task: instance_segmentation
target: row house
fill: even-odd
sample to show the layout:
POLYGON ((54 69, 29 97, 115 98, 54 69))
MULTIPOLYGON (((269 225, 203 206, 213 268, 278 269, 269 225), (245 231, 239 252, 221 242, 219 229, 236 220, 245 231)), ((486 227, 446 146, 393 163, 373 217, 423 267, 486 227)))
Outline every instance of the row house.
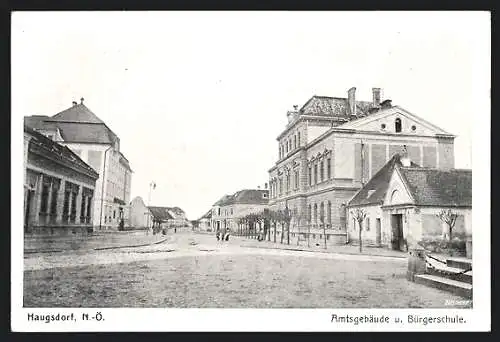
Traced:
POLYGON ((319 96, 313 96, 299 110, 297 106, 287 113, 288 123, 283 131, 278 137, 278 160, 269 171, 270 197, 269 205, 271 210, 289 208, 292 213, 291 231, 293 237, 300 237, 311 233, 313 238, 321 238, 326 230, 328 240, 334 243, 346 243, 346 207, 348 202, 359 189, 395 154, 403 150, 407 150, 411 158, 422 166, 442 168, 452 168, 454 164, 454 136, 401 107, 393 104, 391 100, 381 100, 382 92, 381 88, 373 88, 373 101, 357 101, 355 88, 348 89, 347 98, 319 96))
POLYGON ((232 232, 237 232, 240 227, 239 223, 239 219, 251 213, 259 213, 268 208, 269 196, 269 190, 253 189, 244 189, 246 190, 241 190, 231 195, 225 195, 212 206, 211 225, 212 229, 216 231, 223 230, 229 230, 232 232))
POLYGON ((24 130, 24 226, 25 235, 49 235, 86 234, 92 230, 93 207, 96 182, 99 176, 97 172, 83 161, 76 154, 66 147, 55 142, 25 125, 24 130))
POLYGON ((96 230, 117 230, 122 222, 124 226, 129 226, 129 207, 132 171, 128 160, 120 149, 120 139, 113 131, 84 104, 82 98, 81 103, 73 102, 71 107, 51 117, 42 115, 25 116, 25 124, 56 142, 69 148, 85 162, 98 172, 99 178, 96 184, 93 200, 95 212, 92 223, 96 230))

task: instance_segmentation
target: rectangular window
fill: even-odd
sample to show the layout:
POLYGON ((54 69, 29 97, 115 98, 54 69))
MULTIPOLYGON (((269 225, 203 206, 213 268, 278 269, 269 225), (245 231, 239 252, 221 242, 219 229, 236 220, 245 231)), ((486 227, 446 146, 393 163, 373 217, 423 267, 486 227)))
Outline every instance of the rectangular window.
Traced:
POLYGON ((113 213, 113 219, 117 218, 116 217, 116 210, 114 210, 113 213))
POLYGON ((314 166, 314 184, 317 184, 318 182, 318 168, 316 163, 314 166))
POLYGON ((312 184, 312 169, 313 168, 309 167, 309 176, 308 174, 309 178, 309 186, 313 185, 312 184))
POLYGON ((370 220, 368 216, 366 219, 365 226, 366 224, 365 229, 366 231, 370 231, 370 220))
POLYGON ((300 140, 301 142, 300 137, 300 133, 299 131, 297 136, 298 138, 298 145, 300 148, 301 143, 300 140))
POLYGON ((85 223, 86 202, 87 198, 86 197, 82 195, 81 201, 80 216, 80 221, 83 223, 85 223))
POLYGON ((325 162, 321 161, 320 166, 320 182, 322 182, 324 178, 324 163, 325 162))
POLYGON ((52 220, 55 221, 57 214, 57 196, 58 190, 57 188, 53 188, 52 192, 52 196, 50 208, 50 215, 52 216, 52 220))
POLYGON ((63 216, 62 214, 63 219, 63 222, 68 222, 69 217, 68 213, 69 209, 70 192, 68 191, 67 190, 64 194, 63 211, 63 216))
POLYGON ((41 200, 40 214, 44 214, 48 212, 48 199, 50 186, 46 184, 45 183, 42 187, 41 200))
POLYGON ((77 194, 78 193, 74 192, 71 194, 72 196, 71 213, 70 220, 73 224, 75 222, 76 216, 76 204, 77 194))
POLYGON ((330 179, 331 177, 331 158, 328 158, 327 161, 327 179, 330 179))

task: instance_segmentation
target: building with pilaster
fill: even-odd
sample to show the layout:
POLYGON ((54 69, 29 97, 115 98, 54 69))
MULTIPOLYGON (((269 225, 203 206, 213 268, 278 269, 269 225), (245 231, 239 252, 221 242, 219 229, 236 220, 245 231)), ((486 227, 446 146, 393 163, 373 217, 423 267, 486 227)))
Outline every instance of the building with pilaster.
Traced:
POLYGON ((98 172, 99 178, 96 184, 93 200, 94 204, 93 226, 97 230, 118 229, 122 220, 125 227, 129 225, 129 208, 132 171, 130 167, 129 162, 120 149, 120 139, 108 126, 83 104, 83 97, 80 104, 76 102, 69 108, 51 117, 40 115, 29 116, 25 117, 25 124, 56 142, 69 148, 85 162, 98 172))
POLYGON ((93 207, 96 182, 99 174, 83 161, 74 153, 70 149, 55 142, 25 125, 24 130, 24 227, 25 234, 34 235, 52 235, 85 234, 92 230, 93 207))
POLYGON ((277 139, 278 143, 278 160, 269 170, 270 198, 269 205, 271 210, 289 208, 293 214, 291 225, 292 237, 298 238, 307 235, 311 238, 323 240, 325 232, 329 243, 346 243, 346 206, 355 193, 397 153, 404 150, 409 152, 410 159, 421 166, 447 169, 454 167, 454 135, 447 132, 388 100, 382 101, 382 92, 380 88, 373 88, 373 101, 357 101, 354 87, 348 90, 346 98, 319 96, 313 96, 299 110, 297 106, 287 113, 288 123, 277 139))

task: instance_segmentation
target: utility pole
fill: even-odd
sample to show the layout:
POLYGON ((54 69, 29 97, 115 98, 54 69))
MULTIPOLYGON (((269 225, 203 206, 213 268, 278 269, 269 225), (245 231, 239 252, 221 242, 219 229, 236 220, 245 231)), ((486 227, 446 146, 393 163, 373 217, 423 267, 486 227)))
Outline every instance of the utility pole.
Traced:
MULTIPOLYGON (((151 183, 150 181, 149 187, 148 204, 148 210, 149 212, 150 201, 151 203, 151 198, 152 188, 153 190, 156 186, 156 184, 153 180, 151 183)), ((150 214, 148 211, 147 222, 147 228, 149 232, 149 222, 150 214)))

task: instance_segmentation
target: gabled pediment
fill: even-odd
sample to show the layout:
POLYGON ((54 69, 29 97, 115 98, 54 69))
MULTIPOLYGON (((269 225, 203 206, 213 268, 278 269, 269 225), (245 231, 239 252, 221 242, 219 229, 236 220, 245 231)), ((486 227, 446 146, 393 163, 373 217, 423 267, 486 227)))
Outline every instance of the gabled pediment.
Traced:
POLYGON ((409 204, 413 204, 414 200, 403 179, 397 167, 395 169, 391 176, 383 204, 386 206, 392 205, 409 204))
POLYGON ((396 133, 434 136, 437 135, 452 135, 441 128, 398 106, 392 107, 359 119, 351 121, 338 127, 340 128, 353 129, 363 131, 371 131, 383 133, 396 133), (399 124, 400 131, 396 132, 399 124))

